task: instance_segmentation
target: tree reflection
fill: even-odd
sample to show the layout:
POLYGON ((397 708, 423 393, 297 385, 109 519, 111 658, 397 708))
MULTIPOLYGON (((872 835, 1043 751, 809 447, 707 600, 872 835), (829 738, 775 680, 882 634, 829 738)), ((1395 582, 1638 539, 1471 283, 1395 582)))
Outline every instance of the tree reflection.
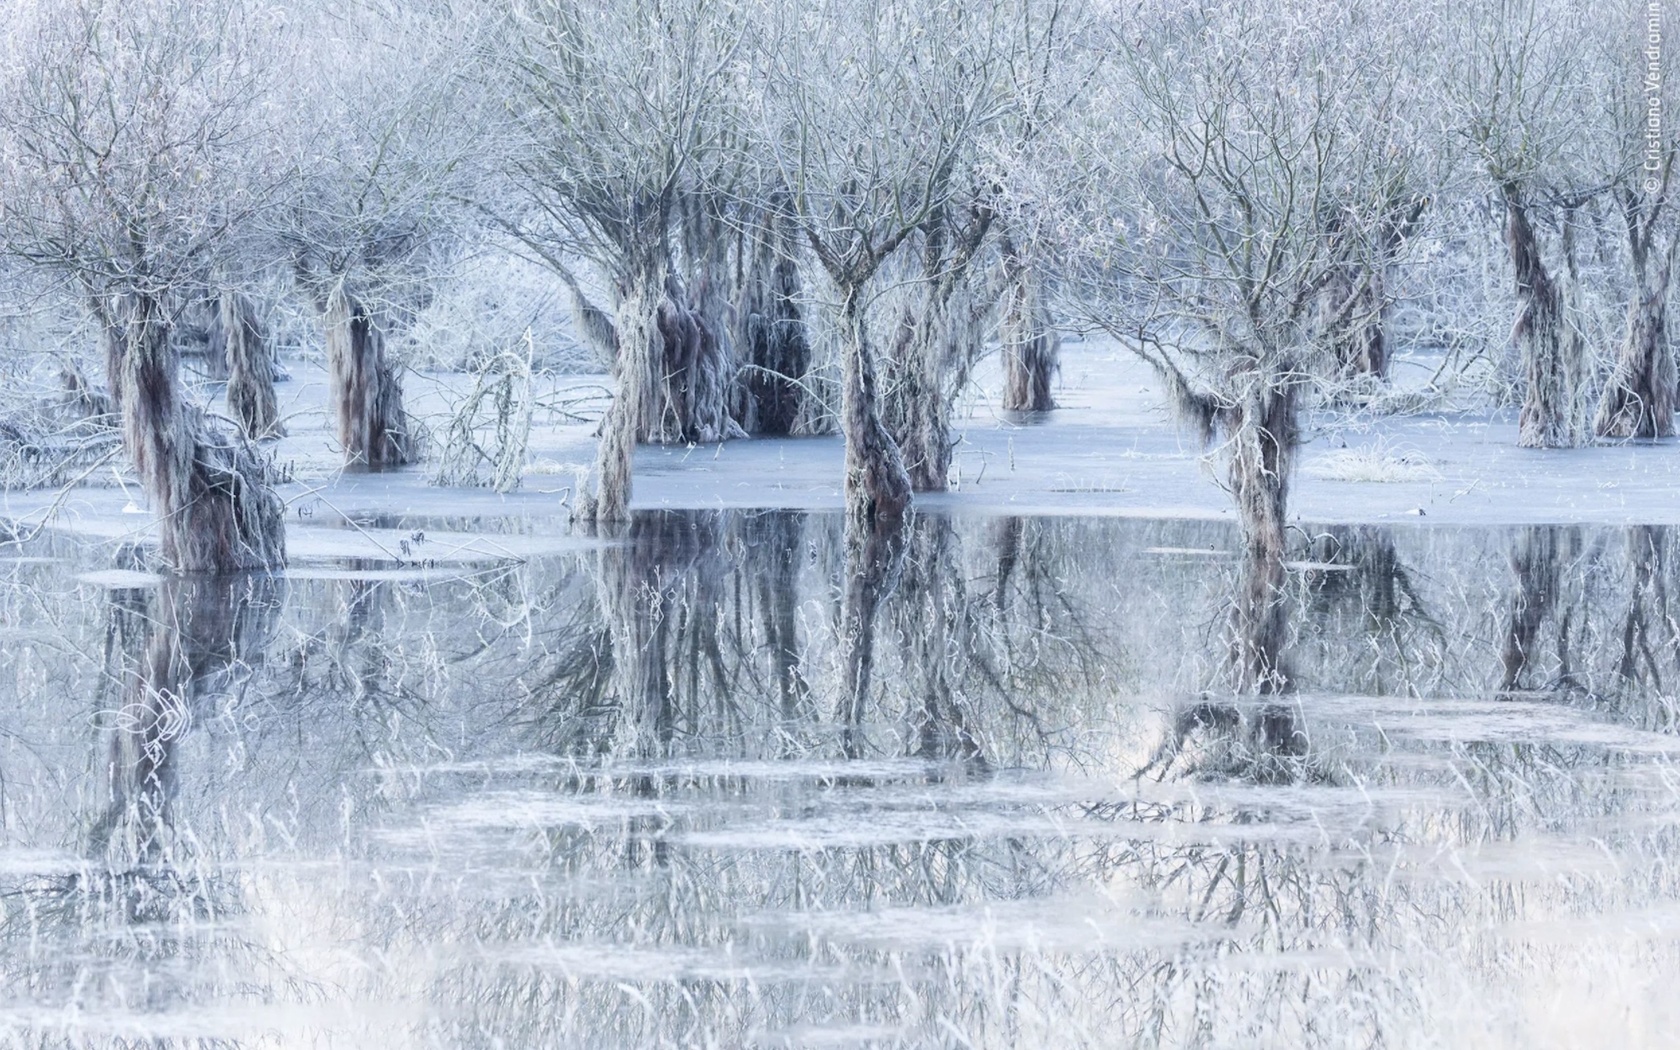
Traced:
POLYGON ((767 512, 642 514, 615 540, 575 553, 415 580, 362 564, 294 583, 283 633, 239 595, 187 580, 115 593, 102 628, 110 637, 98 807, 82 828, 83 870, 55 884, 64 965, 26 946, 48 904, 37 883, 30 918, 0 897, 4 974, 63 989, 115 968, 112 929, 130 931, 116 986, 159 989, 147 1009, 338 989, 348 1007, 397 1001, 415 1010, 382 1040, 520 1045, 794 1043, 854 1032, 885 1043, 1342 1045, 1433 1028, 1415 976, 1492 982, 1521 976, 1525 956, 1489 931, 1600 907, 1601 899, 1655 900, 1672 829, 1645 830, 1660 767, 1598 742, 1660 720, 1673 662, 1671 538, 1664 529, 1591 534, 1533 533, 1328 529, 1303 539, 1288 564, 1228 558, 1229 534, 1212 524, 913 516, 894 531, 846 536, 839 518, 767 512), (1544 712, 1588 732, 1553 740, 1526 728, 1532 706, 1490 702, 1491 665, 1532 615, 1521 683, 1579 682, 1544 712), (303 961, 348 960, 290 985, 242 936, 295 924, 303 961), (1569 858, 1586 832, 1621 866, 1609 875, 1569 858), (207 736, 244 764, 201 759, 207 736), (1545 598, 1550 542, 1561 581, 1545 598), (140 933, 174 923, 173 947, 140 933), (283 830, 283 847, 237 827, 283 830))
POLYGON ((114 1005, 130 1010, 161 1010, 204 995, 203 977, 186 964, 191 959, 238 955, 248 964, 258 956, 228 921, 241 910, 240 891, 222 869, 209 829, 183 825, 176 808, 183 772, 182 744, 199 722, 236 708, 261 664, 286 595, 283 580, 265 574, 224 577, 166 576, 149 585, 113 587, 105 603, 105 652, 100 698, 102 802, 80 837, 83 861, 72 875, 28 884, 0 908, 0 937, 13 945, 1 970, 43 998, 94 1011, 114 1005), (93 949, 85 954, 66 949, 81 942, 93 949), (26 942, 16 940, 19 922, 29 932, 26 942))

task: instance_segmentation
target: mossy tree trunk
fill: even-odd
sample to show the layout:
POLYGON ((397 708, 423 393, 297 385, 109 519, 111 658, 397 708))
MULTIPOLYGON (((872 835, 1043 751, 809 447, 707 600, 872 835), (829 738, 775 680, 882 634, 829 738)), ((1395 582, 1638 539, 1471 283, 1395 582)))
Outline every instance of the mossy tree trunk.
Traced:
POLYGON ((1575 409, 1583 349, 1579 336, 1565 318, 1565 299, 1554 277, 1547 269, 1528 208, 1515 187, 1508 184, 1504 190, 1506 210, 1505 240, 1513 265, 1519 310, 1513 334, 1521 355, 1526 390, 1519 416, 1519 446, 1533 448, 1571 447, 1579 442, 1575 409))
POLYGON ((1059 364, 1060 340, 1044 301, 1040 275, 1027 262, 1010 239, 1003 240, 1004 285, 999 317, 1000 338, 1004 377, 1003 409, 1034 412, 1048 411, 1056 407, 1051 391, 1051 385, 1059 364))
POLYGON ((280 417, 274 385, 274 366, 266 342, 265 334, 255 306, 247 296, 235 290, 222 292, 219 303, 220 328, 225 342, 228 370, 227 401, 230 413, 248 438, 257 439, 282 436, 285 432, 280 417))
POLYGON ((346 292, 341 281, 328 295, 324 319, 331 385, 330 398, 346 463, 376 470, 402 466, 417 459, 418 443, 402 404, 402 390, 398 370, 386 357, 383 333, 367 306, 346 292))
POLYGON ((162 560, 179 571, 212 573, 277 569, 285 564, 284 506, 270 486, 267 466, 241 437, 221 434, 179 396, 179 360, 169 336, 166 314, 156 298, 135 292, 113 296, 101 305, 109 383, 122 418, 122 437, 158 521, 162 560))

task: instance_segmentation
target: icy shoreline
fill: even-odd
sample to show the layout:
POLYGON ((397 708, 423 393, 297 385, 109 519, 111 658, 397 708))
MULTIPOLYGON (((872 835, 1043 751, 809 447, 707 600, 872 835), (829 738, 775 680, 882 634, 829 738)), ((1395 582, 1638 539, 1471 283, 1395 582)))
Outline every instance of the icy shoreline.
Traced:
MULTIPOLYGON (((1514 413, 1430 413, 1361 419, 1319 411, 1309 422, 1311 437, 1301 450, 1291 489, 1291 520, 1301 524, 1680 524, 1680 443, 1669 441, 1542 451, 1517 448, 1514 413)), ((1067 346, 1055 411, 1034 419, 1011 418, 995 409, 997 377, 986 370, 958 407, 952 492, 918 496, 916 507, 939 512, 990 515, 1063 515, 1234 520, 1216 455, 1203 450, 1169 418, 1161 388, 1147 368, 1121 349, 1095 342, 1067 346)), ((299 479, 283 487, 294 545, 313 551, 314 516, 521 519, 544 531, 563 531, 574 469, 594 461, 593 425, 539 420, 532 436, 524 488, 514 495, 430 486, 426 466, 378 475, 339 472, 323 411, 325 375, 305 365, 279 390, 290 433, 274 451, 299 479)), ((840 509, 844 449, 838 436, 738 440, 721 445, 639 448, 632 505, 636 509, 778 508, 820 511, 840 509)), ((33 524, 52 511, 54 526, 115 539, 150 531, 133 504, 137 489, 105 481, 64 494, 46 490, 7 494, 0 513, 33 524)), ((420 375, 410 382, 412 408, 423 416, 443 416, 464 377, 420 375)), ((556 391, 599 389, 604 377, 580 376, 556 380, 556 391)))

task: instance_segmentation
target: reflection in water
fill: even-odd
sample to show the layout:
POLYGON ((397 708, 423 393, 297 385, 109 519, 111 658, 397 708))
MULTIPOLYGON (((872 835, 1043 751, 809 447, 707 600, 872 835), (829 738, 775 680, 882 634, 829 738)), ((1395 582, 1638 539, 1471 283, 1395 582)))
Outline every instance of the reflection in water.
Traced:
POLYGON ((1660 989, 1680 975, 1673 720, 1677 663, 1671 530, 1327 528, 1301 538, 1289 562, 1249 563, 1214 523, 919 516, 894 529, 847 538, 838 517, 715 512, 644 514, 619 539, 573 555, 414 577, 371 563, 333 565, 296 580, 174 580, 110 591, 102 607, 58 563, 0 563, 0 772, 0 1044, 144 1042, 150 1045, 1359 1045, 1576 1043, 1580 1032, 1668 1032, 1660 989))
POLYGON ((87 779, 97 798, 76 858, 18 884, 0 911, 0 926, 10 939, 27 930, 37 968, 25 966, 13 976, 30 985, 37 1001, 78 1010, 113 1000, 127 1010, 166 1010, 199 997, 207 980, 194 967, 223 965, 230 958, 251 966, 259 956, 226 924, 241 908, 238 892, 220 869, 223 858, 211 855, 176 815, 183 741, 197 721, 238 705, 270 642, 283 604, 283 580, 253 575, 215 578, 167 577, 150 586, 120 586, 109 591, 103 608, 105 643, 95 692, 101 768, 87 779))

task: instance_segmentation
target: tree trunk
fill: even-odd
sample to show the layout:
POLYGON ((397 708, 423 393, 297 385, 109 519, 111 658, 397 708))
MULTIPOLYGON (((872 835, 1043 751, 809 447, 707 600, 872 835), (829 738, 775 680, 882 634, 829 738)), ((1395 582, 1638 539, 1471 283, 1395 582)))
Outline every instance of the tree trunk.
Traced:
POLYGON ((162 560, 180 571, 214 573, 281 568, 285 562, 284 505, 269 486, 267 467, 243 438, 224 435, 179 399, 179 365, 160 304, 154 298, 133 293, 117 296, 103 314, 108 377, 122 420, 122 438, 158 519, 162 560))
POLYGON ((1578 335, 1567 326, 1559 287, 1545 268, 1537 238, 1524 206, 1512 188, 1506 188, 1507 219, 1506 240, 1514 266, 1519 311, 1513 334, 1521 352, 1527 392, 1519 415, 1519 446, 1534 448, 1573 447, 1578 441, 1575 407, 1582 349, 1578 335))
POLYGON ((1281 657, 1287 631, 1284 560, 1287 546, 1286 524, 1288 483, 1297 437, 1297 394, 1294 386, 1257 379, 1253 388, 1231 413, 1229 478, 1238 511, 1242 545, 1242 583, 1234 613, 1234 660, 1239 691, 1267 694, 1284 691, 1289 681, 1281 657))
POLYGON ((617 351, 613 369, 617 391, 602 421, 597 453, 595 494, 577 507, 577 518, 600 524, 628 522, 632 482, 633 453, 638 440, 648 438, 661 414, 661 369, 667 355, 659 317, 663 304, 666 264, 662 253, 652 253, 639 260, 620 279, 612 343, 617 351))
POLYGON ((1386 308, 1383 267, 1365 269, 1352 263, 1336 268, 1321 300, 1321 313, 1326 319, 1326 337, 1330 345, 1337 379, 1348 381, 1367 376, 1382 380, 1387 378, 1388 360, 1385 326, 1386 308))
POLYGON ((1675 358, 1666 333, 1666 303, 1673 259, 1666 257, 1652 264, 1637 268, 1633 297, 1629 305, 1626 335, 1615 366, 1598 407, 1593 431, 1602 438, 1659 438, 1673 436, 1677 376, 1675 358))
POLYGON ((228 368, 227 402, 230 412, 248 438, 257 439, 282 436, 285 432, 280 420, 274 385, 274 367, 255 308, 248 297, 230 289, 221 295, 219 304, 220 328, 224 335, 228 368))
POLYGON ((891 378, 883 412, 888 428, 898 444, 914 492, 938 492, 947 490, 953 443, 950 432, 948 382, 949 365, 979 337, 970 329, 972 317, 966 295, 956 285, 942 290, 936 281, 930 288, 919 317, 907 309, 901 319, 889 357, 891 378))
POLYGON ((365 306, 346 293, 341 283, 328 296, 325 320, 331 389, 330 398, 336 414, 339 439, 348 463, 376 471, 404 465, 416 459, 418 450, 412 423, 403 410, 399 374, 385 357, 383 335, 365 306))
POLYGON ((228 331, 224 324, 219 301, 201 301, 190 304, 185 316, 199 322, 191 325, 189 331, 194 335, 202 333, 204 341, 204 375, 212 381, 226 381, 229 375, 228 331))
POLYGON ((579 505, 576 518, 603 523, 628 521, 633 452, 637 443, 715 442, 743 434, 728 412, 729 391, 733 379, 727 343, 692 303, 687 289, 671 270, 669 254, 662 245, 628 260, 619 278, 615 319, 609 324, 587 302, 574 281, 569 281, 579 317, 592 343, 613 352, 617 393, 603 420, 597 455, 595 495, 579 505))
POLYGON ((845 497, 849 522, 864 527, 878 520, 898 520, 912 502, 912 485, 898 446, 881 421, 873 357, 862 312, 860 283, 844 286, 840 317, 843 336, 842 357, 842 423, 846 453, 845 497))
POLYGON ((674 274, 666 272, 664 297, 658 308, 658 328, 662 341, 662 354, 657 373, 657 403, 654 416, 648 422, 641 439, 655 443, 713 443, 742 434, 728 413, 728 393, 733 379, 726 335, 693 305, 690 292, 674 274))
POLYGON ((1004 410, 1037 412, 1053 410, 1056 406, 1051 393, 1051 383, 1059 365, 1060 340, 1048 311, 1043 305, 1038 277, 1006 241, 1005 246, 1005 287, 1001 306, 1000 331, 1004 378, 1004 410))
POLYGON ((963 225, 945 211, 923 224, 919 280, 920 302, 905 308, 883 364, 881 417, 898 446, 915 492, 946 491, 953 447, 950 423, 952 404, 981 348, 980 320, 968 277, 972 262, 990 227, 992 214, 976 205, 963 225))
POLYGON ((1426 195, 1398 192, 1388 199, 1376 232, 1348 238, 1347 231, 1339 226, 1332 238, 1337 242, 1333 249, 1339 261, 1321 298, 1321 311, 1338 378, 1345 381, 1367 376, 1383 382, 1388 378, 1389 350, 1386 328, 1389 303, 1387 289, 1388 269, 1405 243, 1419 227, 1430 199, 1426 195))
POLYGON ((806 389, 800 384, 811 367, 811 349, 799 302, 802 289, 797 265, 777 228, 778 219, 772 210, 752 237, 740 301, 738 345, 745 367, 741 385, 741 403, 737 415, 748 434, 789 435, 809 415, 806 389))
POLYGON ((731 413, 736 377, 737 350, 731 321, 729 260, 735 219, 723 194, 686 194, 678 200, 684 281, 671 281, 670 302, 687 313, 699 337, 696 354, 687 362, 688 367, 674 377, 682 384, 687 411, 683 426, 685 440, 708 443, 745 435, 731 413))

